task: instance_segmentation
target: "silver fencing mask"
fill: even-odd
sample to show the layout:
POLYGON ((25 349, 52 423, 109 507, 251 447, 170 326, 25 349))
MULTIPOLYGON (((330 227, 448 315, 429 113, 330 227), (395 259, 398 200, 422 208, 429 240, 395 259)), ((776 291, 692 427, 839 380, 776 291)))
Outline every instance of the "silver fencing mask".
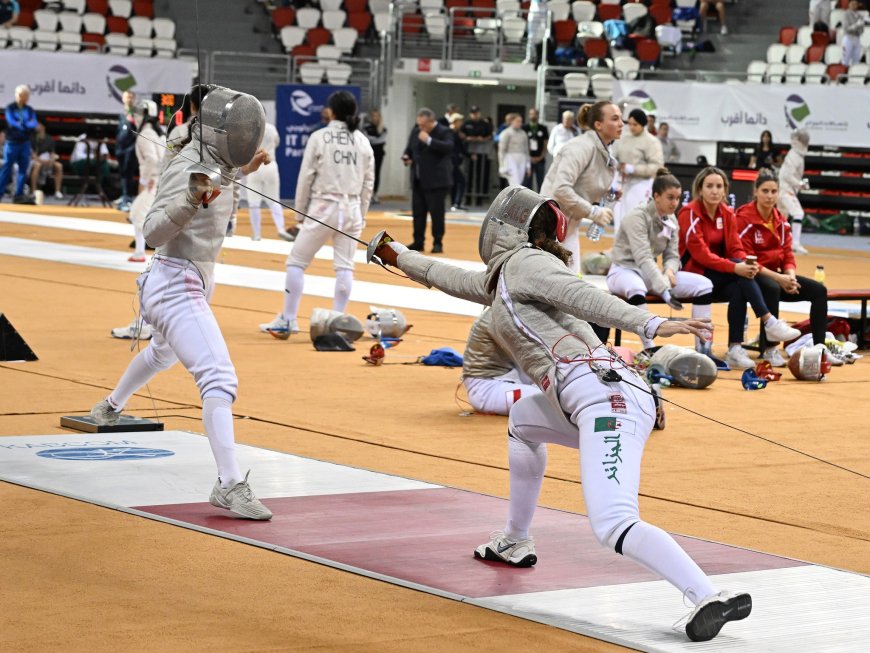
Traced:
POLYGON ((350 342, 358 340, 362 335, 364 331, 362 323, 354 316, 329 309, 315 308, 312 312, 310 323, 310 337, 313 343, 319 335, 338 334, 350 342))
POLYGON ((199 121, 202 128, 202 141, 225 166, 237 168, 249 163, 262 141, 265 128, 265 112, 259 100, 251 95, 218 86, 212 88, 204 98, 199 113, 199 121))
POLYGON ((697 352, 690 348, 668 344, 659 347, 650 359, 650 363, 661 365, 679 386, 695 389, 703 389, 712 384, 717 378, 717 371, 716 364, 707 356, 697 352))
POLYGON ((494 245, 501 231, 508 228, 518 234, 524 234, 527 241, 530 223, 540 207, 550 200, 522 186, 510 186, 500 192, 492 203, 482 223, 479 239, 479 253, 483 263, 488 263, 493 253, 494 245))
POLYGON ((376 338, 400 338, 412 327, 407 322, 403 314, 397 309, 390 309, 371 307, 372 312, 367 316, 366 325, 366 330, 371 337, 376 338))

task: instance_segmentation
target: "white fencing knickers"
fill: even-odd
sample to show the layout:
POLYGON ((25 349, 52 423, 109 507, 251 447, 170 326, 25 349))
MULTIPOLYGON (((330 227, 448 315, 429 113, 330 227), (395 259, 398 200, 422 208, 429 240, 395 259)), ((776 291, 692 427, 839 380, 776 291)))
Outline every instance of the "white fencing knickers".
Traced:
MULTIPOLYGON (((628 382, 602 383, 587 363, 559 364, 560 375, 565 375, 558 389, 558 405, 543 393, 523 398, 512 407, 509 418, 510 498, 509 518, 505 530, 509 538, 527 536, 546 467, 546 442, 580 449, 581 482, 586 510, 595 538, 603 545, 630 558, 669 581, 695 604, 716 593, 716 589, 697 565, 666 532, 641 520, 638 507, 640 469, 644 448, 655 419, 654 399, 645 390, 648 386, 634 371, 623 367, 618 361, 599 363, 606 369, 613 367, 628 382)), ((606 358, 610 355, 602 347, 593 351, 595 358, 606 358)))
POLYGON ((483 378, 464 376, 463 383, 467 392, 469 402, 476 412, 489 414, 508 415, 511 407, 522 398, 540 393, 539 388, 528 381, 515 369, 501 376, 490 378, 483 378))
POLYGON ((614 207, 614 231, 618 230, 622 217, 638 206, 647 204, 652 195, 653 178, 631 178, 629 177, 623 180, 622 189, 622 195, 619 201, 614 207))
POLYGON ((145 219, 156 197, 157 184, 155 180, 150 184, 151 188, 149 191, 149 183, 151 180, 140 180, 142 189, 133 201, 130 208, 129 219, 134 227, 134 239, 135 243, 134 256, 145 256, 145 240, 143 232, 143 227, 145 219))
POLYGON ((247 193, 247 199, 254 238, 260 238, 260 208, 264 202, 271 214, 276 227, 280 233, 286 230, 284 215, 281 205, 275 201, 258 194, 254 191, 261 193, 269 198, 280 198, 280 181, 277 163, 273 162, 262 166, 257 170, 249 174, 246 178, 246 184, 250 189, 247 193))
POLYGON ((522 185, 529 169, 530 159, 526 155, 518 153, 506 153, 504 157, 503 169, 499 173, 508 180, 509 185, 522 185))
MULTIPOLYGON (((646 296, 651 291, 638 271, 612 264, 606 279, 608 288, 610 292, 621 297, 630 298, 637 295, 646 296)), ((713 289, 712 281, 702 275, 684 271, 680 271, 675 273, 677 284, 669 291, 674 298, 684 299, 698 297, 711 293, 713 289)))

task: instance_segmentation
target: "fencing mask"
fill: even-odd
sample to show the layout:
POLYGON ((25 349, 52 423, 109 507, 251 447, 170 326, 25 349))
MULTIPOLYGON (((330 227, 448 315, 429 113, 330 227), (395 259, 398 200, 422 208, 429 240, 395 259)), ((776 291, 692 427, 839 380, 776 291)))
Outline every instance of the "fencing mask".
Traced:
POLYGON ((717 368, 715 363, 708 357, 689 348, 668 344, 659 347, 650 360, 651 365, 661 365, 679 386, 695 389, 703 389, 712 384, 717 378, 717 368))
POLYGON ((339 334, 346 340, 350 342, 358 340, 363 335, 363 325, 355 316, 328 309, 316 308, 312 312, 310 323, 310 337, 313 343, 320 336, 332 334, 339 334))
POLYGON ((788 369, 797 379, 802 380, 821 381, 830 372, 832 367, 831 363, 828 359, 823 346, 815 346, 813 347, 806 347, 794 353, 788 361, 788 369))
POLYGON ((217 86, 211 88, 203 100, 199 110, 199 120, 202 127, 202 141, 224 165, 233 168, 238 168, 248 163, 252 158, 263 138, 265 127, 265 112, 259 100, 251 95, 223 87, 217 86))
POLYGON ((379 339, 382 338, 400 338, 410 329, 412 325, 408 325, 404 315, 397 309, 392 309, 380 308, 372 306, 370 315, 368 314, 366 322, 366 330, 371 337, 379 339))
POLYGON ((141 130, 142 125, 147 117, 156 117, 158 112, 157 104, 152 100, 145 99, 138 102, 134 108, 133 112, 133 116, 137 130, 141 130))
POLYGON ((555 237, 562 243, 567 230, 567 219, 559 209, 556 203, 522 186, 509 186, 498 194, 487 212, 482 224, 479 239, 479 253, 483 263, 488 263, 492 255, 495 242, 503 229, 510 229, 527 241, 530 222, 542 206, 549 203, 553 209, 557 220, 555 237))

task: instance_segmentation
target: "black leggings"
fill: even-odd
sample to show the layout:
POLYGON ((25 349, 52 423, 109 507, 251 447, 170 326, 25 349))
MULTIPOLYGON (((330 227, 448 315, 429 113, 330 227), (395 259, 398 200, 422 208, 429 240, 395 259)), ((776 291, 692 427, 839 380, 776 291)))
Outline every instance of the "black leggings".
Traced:
POLYGON ((713 301, 728 301, 729 345, 743 343, 746 314, 746 302, 750 304, 757 318, 771 312, 768 308, 757 280, 745 278, 732 273, 725 273, 714 270, 708 269, 704 271, 704 276, 711 280, 714 286, 712 296, 713 301))
POLYGON ((778 317, 779 309, 779 302, 784 301, 788 302, 807 301, 811 302, 810 313, 810 322, 814 345, 824 342, 827 323, 827 291, 824 285, 806 277, 798 276, 796 278, 801 287, 797 294, 788 294, 771 278, 759 275, 756 279, 761 289, 764 299, 772 314, 778 317))

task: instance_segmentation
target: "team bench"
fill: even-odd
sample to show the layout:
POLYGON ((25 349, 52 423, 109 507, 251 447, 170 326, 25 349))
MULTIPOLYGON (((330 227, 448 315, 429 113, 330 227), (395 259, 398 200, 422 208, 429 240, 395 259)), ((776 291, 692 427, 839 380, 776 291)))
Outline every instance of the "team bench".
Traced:
MULTIPOLYGON (((859 349, 863 349, 870 348, 870 340, 867 336, 868 314, 868 300, 870 300, 870 289, 859 289, 847 290, 829 289, 827 294, 829 300, 840 301, 861 301, 861 311, 859 319, 859 330, 857 336, 857 342, 859 349)), ((663 304, 665 303, 659 296, 653 295, 647 295, 646 300, 647 304, 663 304)), ((615 329, 614 344, 618 347, 621 343, 621 330, 615 329)), ((684 303, 691 303, 691 299, 680 299, 684 303)))

